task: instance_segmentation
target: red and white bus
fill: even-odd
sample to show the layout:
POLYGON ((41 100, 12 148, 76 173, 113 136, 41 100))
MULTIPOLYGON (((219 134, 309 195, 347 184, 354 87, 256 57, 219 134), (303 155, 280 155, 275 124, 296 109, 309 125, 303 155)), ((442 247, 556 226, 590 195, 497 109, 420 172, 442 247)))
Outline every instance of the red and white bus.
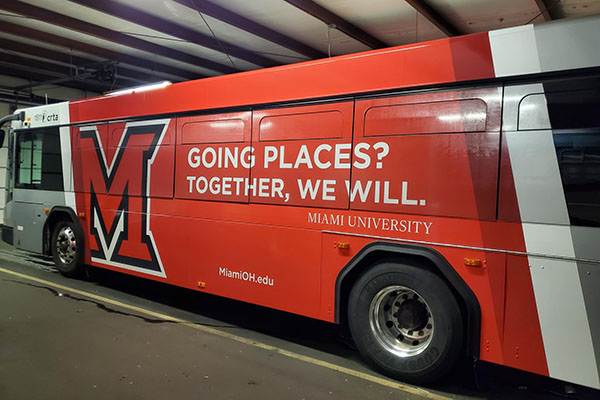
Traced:
POLYGON ((461 356, 468 356, 599 389, 600 324, 600 18, 525 26, 175 84, 164 84, 81 100, 24 109, 2 120, 12 122, 6 142, 10 149, 10 169, 3 239, 22 249, 53 255, 59 272, 71 276, 79 274, 83 265, 105 268, 335 323, 347 324, 360 352, 371 365, 396 378, 413 382, 432 381, 447 372, 461 356))

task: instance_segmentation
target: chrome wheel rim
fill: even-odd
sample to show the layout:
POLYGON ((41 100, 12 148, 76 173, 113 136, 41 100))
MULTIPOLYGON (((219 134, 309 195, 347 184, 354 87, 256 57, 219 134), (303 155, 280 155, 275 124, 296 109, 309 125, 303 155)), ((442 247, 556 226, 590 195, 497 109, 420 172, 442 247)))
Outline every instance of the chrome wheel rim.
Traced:
POLYGON ((60 260, 63 264, 68 264, 72 263, 76 256, 77 252, 77 244, 74 232, 71 227, 67 226, 61 228, 57 236, 56 243, 56 248, 58 256, 60 260))
POLYGON ((434 326, 434 319, 428 304, 417 292, 404 286, 395 285, 384 288, 376 294, 371 302, 369 310, 369 320, 371 329, 376 341, 385 349, 399 357, 405 358, 415 356, 423 352, 430 344, 433 336, 434 326))

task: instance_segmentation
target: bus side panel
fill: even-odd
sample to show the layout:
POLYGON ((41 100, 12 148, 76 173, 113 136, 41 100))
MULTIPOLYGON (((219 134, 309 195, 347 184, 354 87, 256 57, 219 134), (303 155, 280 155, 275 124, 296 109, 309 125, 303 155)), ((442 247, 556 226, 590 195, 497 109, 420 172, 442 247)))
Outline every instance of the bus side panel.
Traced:
POLYGON ((185 273, 185 286, 214 294, 311 317, 318 318, 321 268, 320 257, 320 232, 313 230, 253 223, 233 221, 226 209, 237 210, 242 213, 251 213, 247 205, 227 204, 220 210, 213 207, 203 211, 204 202, 189 200, 153 200, 153 207, 159 215, 153 216, 152 224, 169 280, 172 275, 185 273))
POLYGON ((505 310, 504 341, 503 351, 504 355, 504 365, 517 368, 544 375, 548 375, 548 366, 544 347, 530 271, 530 266, 526 256, 508 254, 507 259, 506 294, 505 310))
POLYGON ((600 179, 598 158, 600 139, 597 109, 600 104, 600 77, 596 75, 583 75, 578 77, 549 79, 539 82, 507 85, 504 108, 503 133, 508 151, 504 155, 511 168, 505 168, 501 179, 512 179, 516 196, 509 193, 501 198, 501 217, 508 219, 515 216, 509 201, 516 197, 537 311, 547 362, 549 376, 596 388, 600 387, 599 358, 600 327, 597 309, 597 289, 590 278, 600 259, 597 243, 600 223, 600 179))
MULTIPOLYGON (((155 240, 150 215, 154 212, 153 203, 158 198, 173 199, 174 149, 175 122, 168 119, 159 120, 130 122, 119 124, 110 124, 110 130, 106 124, 77 127, 72 128, 72 151, 77 208, 80 213, 80 222, 84 231, 86 246, 86 262, 114 269, 145 273, 166 279, 167 274, 161 258, 161 250, 155 240)), ((173 279, 173 283, 182 283, 183 279, 173 279)))
MULTIPOLYGON (((363 217, 357 210, 393 212, 389 222, 379 221, 379 226, 398 226, 402 229, 389 229, 388 236, 415 240, 440 252, 476 295, 481 308, 481 332, 480 355, 482 359, 539 373, 547 373, 546 365, 530 278, 521 264, 507 266, 506 254, 476 249, 502 249, 525 250, 519 223, 501 224, 495 221, 500 153, 500 132, 502 88, 487 88, 359 100, 356 105, 355 143, 363 143, 362 153, 377 161, 374 168, 361 165, 362 155, 354 149, 355 160, 352 171, 351 208, 347 223, 366 221, 362 226, 377 235, 370 225, 377 225, 376 218, 363 217), (529 337, 514 335, 506 329, 519 330, 519 324, 528 324, 529 337), (482 259, 482 268, 465 267, 464 258, 482 259), (418 224, 428 229, 420 235, 407 229, 418 224), (462 244, 467 249, 435 246, 435 243, 462 244)), ((327 313, 333 300, 329 294, 344 260, 329 244, 337 238, 326 238, 323 247, 324 271, 323 288, 325 301, 321 312, 327 313)), ((349 241, 356 252, 368 243, 368 239, 338 237, 337 241, 349 241)))
MULTIPOLYGON (((541 374, 548 374, 546 360, 539 325, 536 321, 537 317, 534 295, 526 258, 502 253, 442 246, 426 246, 439 252, 450 264, 476 296, 481 312, 480 350, 479 355, 480 359, 541 374), (482 267, 468 267, 464 265, 464 258, 475 258, 483 261, 482 267)), ((359 251, 373 241, 373 239, 349 236, 341 234, 324 234, 322 243, 323 263, 321 318, 332 321, 334 317, 336 280, 340 272, 359 251), (339 249, 337 243, 348 243, 349 249, 339 249)), ((504 232, 508 235, 511 229, 504 232)), ((339 312, 346 313, 346 309, 339 312)))

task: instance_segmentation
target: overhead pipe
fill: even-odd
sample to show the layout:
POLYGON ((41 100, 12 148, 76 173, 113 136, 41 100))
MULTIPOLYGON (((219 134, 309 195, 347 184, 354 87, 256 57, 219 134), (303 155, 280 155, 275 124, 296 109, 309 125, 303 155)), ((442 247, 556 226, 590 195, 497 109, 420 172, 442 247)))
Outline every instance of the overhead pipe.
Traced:
POLYGON ((16 114, 11 114, 4 117, 0 118, 0 127, 6 123, 8 122, 15 121, 24 121, 25 119, 25 113, 26 112, 22 111, 16 114))

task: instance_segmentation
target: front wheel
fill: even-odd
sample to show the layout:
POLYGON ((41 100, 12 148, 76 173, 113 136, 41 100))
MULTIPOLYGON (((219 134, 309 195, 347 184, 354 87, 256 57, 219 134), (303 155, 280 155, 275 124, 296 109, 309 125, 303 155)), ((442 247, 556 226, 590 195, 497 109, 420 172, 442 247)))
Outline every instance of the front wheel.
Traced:
POLYGON ((54 261, 58 270, 62 275, 70 277, 77 277, 81 275, 84 267, 81 261, 82 259, 83 243, 78 232, 76 225, 70 221, 60 221, 54 228, 51 239, 51 248, 54 261))
POLYGON ((402 265, 391 263, 382 263, 368 270, 355 284, 350 293, 348 311, 349 327, 357 348, 367 361, 388 375, 403 381, 418 383, 432 382, 446 374, 458 359, 463 343, 463 323, 459 306, 454 295, 442 279, 430 271, 410 265, 402 265))

